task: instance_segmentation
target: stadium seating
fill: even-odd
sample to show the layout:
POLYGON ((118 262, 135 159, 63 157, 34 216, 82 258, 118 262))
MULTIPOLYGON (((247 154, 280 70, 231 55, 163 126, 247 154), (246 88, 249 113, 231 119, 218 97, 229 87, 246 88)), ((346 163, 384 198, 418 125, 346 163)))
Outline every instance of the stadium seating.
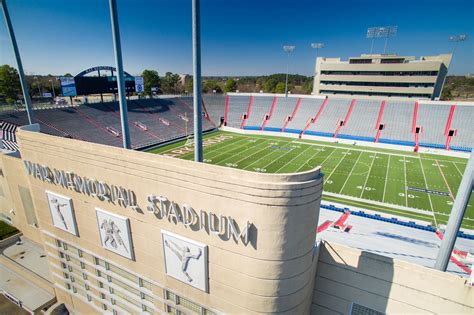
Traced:
POLYGON ((261 130, 260 125, 267 131, 282 132, 322 136, 408 146, 418 146, 440 149, 449 149, 470 152, 474 144, 474 125, 472 121, 474 114, 474 106, 462 105, 453 106, 443 103, 436 104, 411 101, 412 100, 355 99, 330 96, 326 101, 324 97, 301 97, 297 96, 277 97, 271 118, 262 126, 264 116, 271 111, 273 96, 253 95, 228 95, 228 126, 253 130, 261 130), (250 114, 246 120, 242 120, 244 114, 251 108, 250 114), (448 136, 449 130, 456 130, 452 137, 448 136), (420 128, 420 134, 415 133, 416 127, 420 128))
POLYGON ((464 151, 468 150, 473 148, 474 144, 474 107, 465 105, 457 105, 454 111, 450 128, 457 130, 456 135, 452 138, 451 143, 451 149, 458 149, 464 151))
POLYGON ((297 104, 300 99, 291 97, 286 98, 278 97, 275 106, 272 116, 265 126, 265 130, 270 131, 281 131, 281 130, 285 124, 287 118, 292 116, 293 113, 297 104))
POLYGON ((446 142, 445 128, 449 115, 451 106, 447 105, 438 106, 430 104, 426 104, 420 103, 418 110, 417 120, 416 124, 422 128, 422 132, 420 136, 420 146, 434 147, 441 146, 442 149, 446 142))
POLYGON ((324 109, 316 122, 311 125, 306 133, 309 131, 313 131, 318 132, 324 134, 334 134, 338 128, 338 122, 344 121, 346 115, 348 111, 352 101, 353 100, 349 99, 329 98, 329 99, 324 109))
POLYGON ((414 146, 414 136, 412 133, 412 127, 414 108, 414 101, 386 101, 383 115, 381 123, 384 124, 384 128, 381 132, 379 142, 385 143, 414 146))
MULTIPOLYGON (((474 106, 453 104, 374 99, 357 99, 337 97, 314 97, 259 95, 252 96, 231 94, 227 96, 219 95, 204 95, 203 100, 203 130, 210 130, 216 128, 223 117, 228 127, 279 132, 284 131, 290 133, 322 136, 409 146, 418 146, 440 149, 446 148, 470 153, 474 145, 474 106), (421 133, 415 138, 414 127, 419 127, 421 133), (384 125, 380 131, 377 125, 384 125)), ((109 102, 67 107, 35 110, 35 119, 41 126, 41 131, 47 134, 115 146, 122 146, 119 104, 116 102, 109 102)), ((169 141, 193 133, 193 97, 177 97, 171 98, 128 100, 129 127, 132 147, 138 149, 169 141)), ((0 112, 0 134, 4 147, 15 151, 16 147, 13 128, 28 123, 26 112, 22 111, 0 112)))
POLYGON ((273 103, 274 97, 266 96, 260 97, 254 97, 253 100, 250 112, 249 111, 249 116, 244 126, 251 127, 257 127, 258 130, 263 125, 264 119, 266 114, 269 114, 273 103))
POLYGON ((288 124, 285 129, 286 132, 294 132, 298 133, 302 132, 310 119, 315 117, 324 102, 325 98, 302 98, 300 105, 293 118, 288 124))
MULTIPOLYGON (((119 147, 122 146, 121 130, 119 106, 117 102, 87 104, 65 108, 58 108, 35 110, 35 121, 40 124, 41 132, 54 135, 119 147)), ((172 98, 170 99, 145 99, 128 101, 128 112, 129 128, 132 147, 138 149, 182 137, 186 135, 186 124, 188 134, 193 132, 193 113, 190 98, 172 98)), ((9 125, 18 126, 28 124, 26 112, 22 111, 0 113, 0 127, 2 134, 9 125)), ((210 119, 203 119, 203 130, 215 129, 215 126, 210 119)))
POLYGON ((362 137, 365 137, 374 141, 377 130, 376 125, 381 105, 381 101, 377 100, 357 100, 349 118, 345 123, 338 136, 339 138, 343 138, 345 134, 346 135, 362 137))

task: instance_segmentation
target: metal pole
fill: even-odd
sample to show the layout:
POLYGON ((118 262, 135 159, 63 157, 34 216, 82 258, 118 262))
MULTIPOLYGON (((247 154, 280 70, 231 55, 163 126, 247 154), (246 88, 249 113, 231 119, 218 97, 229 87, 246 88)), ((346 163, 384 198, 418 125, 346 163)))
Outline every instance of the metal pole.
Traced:
POLYGON ((194 119, 194 158, 196 162, 203 162, 202 136, 202 121, 201 98, 201 60, 200 37, 200 0, 192 0, 192 40, 193 62, 193 97, 194 119))
POLYGON ((386 54, 386 50, 388 41, 388 36, 386 36, 384 47, 384 54, 386 54))
POLYGON ((119 99, 120 112, 122 133, 123 135, 123 147, 129 149, 131 148, 128 121, 128 113, 125 89, 125 85, 124 78, 120 36, 116 0, 109 0, 110 6, 110 12, 115 56, 117 76, 117 80, 119 99))
POLYGON ((466 211, 471 193, 474 187, 474 154, 471 155, 466 168, 458 191, 453 206, 446 229, 437 257, 434 268, 442 271, 446 271, 456 240, 457 236, 459 230, 466 211))
POLYGON ((31 100, 26 79, 23 68, 22 63, 17 44, 16 39, 13 28, 10 18, 5 0, 0 0, 2 6, 4 18, 14 52, 16 61, 22 90, 26 108, 28 119, 30 124, 32 124, 34 119, 32 107, 31 100))
POLYGON ((373 50, 374 40, 373 36, 372 38, 371 45, 370 54, 372 54, 373 50))
POLYGON ((53 99, 55 99, 56 95, 55 97, 55 92, 52 78, 50 81, 51 83, 52 91, 53 95, 53 99))
POLYGON ((290 52, 287 52, 287 69, 286 73, 285 88, 285 97, 289 96, 288 95, 288 78, 289 68, 289 64, 290 52))

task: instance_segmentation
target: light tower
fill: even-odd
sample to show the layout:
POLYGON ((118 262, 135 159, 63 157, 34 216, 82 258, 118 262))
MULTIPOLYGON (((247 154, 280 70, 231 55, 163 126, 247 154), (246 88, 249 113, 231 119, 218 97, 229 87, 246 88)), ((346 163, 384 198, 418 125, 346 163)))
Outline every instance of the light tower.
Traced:
POLYGON ((384 50, 383 54, 384 53, 385 55, 388 42, 388 38, 391 37, 395 37, 397 33, 398 29, 398 26, 383 26, 379 27, 372 27, 368 28, 367 33, 367 38, 371 39, 371 45, 370 54, 372 54, 373 50, 374 39, 377 38, 385 38, 384 50))
POLYGON ((296 46, 285 45, 284 47, 283 45, 283 49, 287 54, 287 67, 285 85, 285 95, 287 98, 288 94, 288 83, 289 65, 290 55, 294 50, 296 46))
POLYGON ((469 37, 465 34, 458 34, 460 35, 455 35, 451 36, 448 38, 449 42, 454 42, 453 47, 451 55, 451 61, 448 66, 446 70, 446 74, 444 77, 440 92, 439 97, 441 98, 442 91, 443 91, 447 76, 449 71, 449 67, 452 63, 455 51, 459 42, 463 42, 467 40, 468 38, 469 37))
POLYGON ((316 69, 317 65, 318 52, 320 48, 321 49, 324 48, 324 44, 322 43, 311 43, 311 47, 315 49, 316 49, 316 61, 315 74, 317 73, 316 69))

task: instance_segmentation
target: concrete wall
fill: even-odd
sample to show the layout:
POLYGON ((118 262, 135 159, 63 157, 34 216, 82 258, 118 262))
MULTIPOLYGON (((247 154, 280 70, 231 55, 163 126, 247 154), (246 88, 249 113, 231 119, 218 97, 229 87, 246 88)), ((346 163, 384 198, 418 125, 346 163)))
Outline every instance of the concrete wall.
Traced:
MULTIPOLYGON (((313 85, 313 94, 320 94, 322 90, 331 90, 336 94, 339 92, 357 92, 369 94, 372 93, 388 93, 409 94, 415 97, 429 94, 433 98, 439 97, 451 58, 450 54, 445 55, 421 57, 420 60, 411 60, 405 63, 387 64, 376 62, 369 64, 352 64, 347 61, 340 61, 340 59, 319 57, 316 61, 315 66, 315 77, 313 85), (337 71, 439 71, 438 76, 393 76, 371 75, 330 75, 320 74, 324 70, 337 71), (321 81, 352 82, 371 82, 402 83, 435 84, 431 87, 406 87, 372 86, 340 85, 321 84, 321 81)), ((408 60, 411 58, 404 58, 408 60)))
POLYGON ((436 270, 343 246, 337 244, 324 242, 320 244, 319 255, 312 306, 312 314, 347 314, 351 307, 352 302, 365 306, 384 313, 412 314, 419 313, 460 314, 474 314, 474 288, 466 284, 463 278, 436 270))
MULTIPOLYGON (((316 263, 314 256, 315 227, 317 223, 322 186, 322 177, 318 168, 304 173, 294 174, 262 174, 181 160, 147 153, 128 150, 19 130, 17 136, 23 159, 60 170, 70 171, 81 176, 98 179, 111 184, 128 188, 136 192, 141 211, 136 211, 116 205, 26 175, 22 160, 2 159, 8 172, 20 174, 12 183, 18 182, 30 188, 41 231, 109 260, 127 270, 131 270, 209 308, 228 313, 263 313, 270 312, 303 313, 309 311, 316 263), (205 230, 194 230, 164 219, 158 219, 146 209, 147 194, 162 195, 180 205, 187 204, 196 209, 205 209, 219 215, 230 216, 240 223, 250 221, 253 225, 250 236, 250 241, 247 245, 215 235, 205 230), (163 229, 209 245, 209 293, 203 292, 166 275, 165 271, 161 235, 163 229), (95 207, 127 217, 130 221, 135 260, 126 259, 102 248, 95 215, 95 207), (53 226, 45 194, 46 189, 72 198, 80 237, 76 237, 53 226)), ((93 312, 72 298, 64 298, 64 302, 81 308, 81 312, 93 312)), ((57 299, 62 301, 64 294, 59 294, 57 299)), ((19 198, 12 195, 14 202, 19 198)))
POLYGON ((28 224, 24 207, 20 195, 19 186, 29 188, 29 181, 25 171, 22 160, 11 154, 0 154, 0 188, 3 192, 3 196, 0 196, 0 212, 4 218, 7 217, 12 220, 9 222, 22 232, 24 236, 37 242, 41 243, 41 233, 38 227, 28 224))

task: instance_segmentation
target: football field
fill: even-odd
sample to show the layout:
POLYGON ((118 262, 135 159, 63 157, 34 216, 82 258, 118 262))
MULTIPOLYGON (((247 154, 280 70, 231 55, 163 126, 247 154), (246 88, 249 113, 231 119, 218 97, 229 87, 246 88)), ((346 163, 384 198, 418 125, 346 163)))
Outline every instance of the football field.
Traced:
MULTIPOLYGON (((215 132, 204 135, 204 162, 213 164, 256 172, 277 173, 290 173, 306 171, 320 165, 324 174, 324 187, 323 200, 428 221, 434 224, 446 224, 458 188, 468 159, 402 151, 325 142, 269 136, 239 134, 226 132, 215 132)), ((193 147, 183 141, 148 151, 189 160, 194 158, 193 147)), ((463 223, 464 228, 474 229, 474 198, 471 198, 463 223)))

